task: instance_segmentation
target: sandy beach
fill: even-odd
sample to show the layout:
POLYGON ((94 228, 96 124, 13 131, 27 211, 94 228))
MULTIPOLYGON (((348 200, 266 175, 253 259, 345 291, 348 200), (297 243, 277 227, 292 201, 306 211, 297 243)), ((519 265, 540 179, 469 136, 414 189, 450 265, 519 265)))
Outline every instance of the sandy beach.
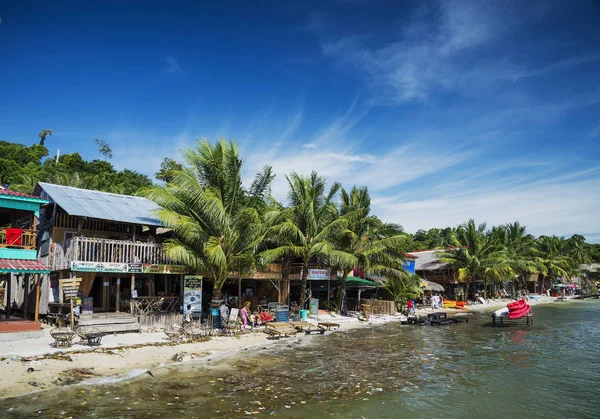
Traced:
MULTIPOLYGON (((133 377, 144 374, 160 373, 161 368, 191 361, 209 363, 239 354, 246 350, 273 345, 287 345, 291 340, 319 339, 318 335, 308 336, 299 333, 296 338, 269 340, 262 331, 248 332, 237 337, 227 336, 215 336, 206 341, 173 343, 168 341, 166 335, 162 332, 108 335, 103 338, 101 346, 93 348, 77 343, 67 349, 57 349, 51 346, 53 340, 49 333, 51 328, 44 328, 44 337, 40 338, 0 343, 0 398, 9 398, 78 383, 99 384, 133 377)), ((363 322, 354 317, 328 316, 320 317, 320 321, 331 321, 341 324, 340 331, 386 323, 399 320, 397 316, 374 316, 371 322, 363 322)), ((469 306, 469 310, 443 309, 450 314, 481 312, 490 312, 505 306, 509 300, 469 306)), ((553 302, 554 298, 541 297, 530 301, 531 306, 553 302)), ((429 309, 418 309, 417 315, 425 315, 433 310, 429 309)))

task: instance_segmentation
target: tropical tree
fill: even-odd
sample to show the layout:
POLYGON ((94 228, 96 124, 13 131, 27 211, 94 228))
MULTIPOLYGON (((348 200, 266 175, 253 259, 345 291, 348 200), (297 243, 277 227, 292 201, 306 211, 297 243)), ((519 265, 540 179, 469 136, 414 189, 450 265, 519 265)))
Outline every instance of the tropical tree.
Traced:
POLYGON ((339 236, 334 239, 338 249, 353 257, 345 259, 345 263, 341 261, 333 261, 334 266, 338 267, 342 273, 342 278, 337 294, 337 310, 341 311, 345 295, 348 275, 355 269, 371 274, 388 278, 396 278, 405 277, 406 273, 402 267, 406 245, 410 241, 410 237, 403 233, 402 227, 396 224, 384 223, 378 217, 371 215, 370 196, 367 187, 358 187, 354 186, 349 193, 342 188, 341 197, 340 216, 346 221, 344 229, 339 236))
POLYGON ((486 235, 487 224, 483 223, 477 226, 474 220, 470 220, 457 227, 455 235, 452 239, 453 249, 437 252, 437 256, 444 262, 457 269, 459 279, 467 284, 467 292, 475 279, 483 280, 486 294, 488 285, 493 281, 498 281, 504 278, 509 278, 512 272, 506 253, 503 248, 499 246, 497 240, 491 240, 492 235, 486 235))
POLYGON ((326 187, 326 179, 313 172, 308 176, 301 176, 294 172, 286 177, 289 187, 288 196, 290 207, 272 208, 268 215, 271 225, 265 237, 275 243, 276 247, 262 252, 260 256, 264 262, 279 261, 287 257, 299 258, 302 263, 301 290, 299 306, 303 308, 307 297, 307 282, 309 266, 311 262, 319 260, 329 262, 331 266, 344 266, 356 264, 356 259, 353 255, 336 248, 334 242, 346 225, 347 220, 339 216, 339 212, 334 202, 334 198, 339 193, 340 185, 335 182, 327 192, 326 187))
POLYGON ((170 258, 188 266, 194 271, 207 274, 213 279, 213 302, 220 298, 222 288, 228 277, 238 277, 248 274, 254 269, 256 262, 255 256, 261 245, 263 237, 263 226, 261 216, 262 199, 255 199, 267 195, 273 176, 270 166, 257 175, 249 191, 242 187, 243 162, 239 155, 237 143, 220 140, 211 145, 207 140, 199 140, 196 149, 185 150, 182 157, 185 164, 182 170, 175 172, 169 184, 152 187, 143 193, 161 207, 157 214, 164 225, 174 230, 175 237, 165 243, 167 253, 170 258))
POLYGON ((420 277, 415 274, 409 274, 411 275, 392 276, 387 279, 383 287, 390 293, 396 304, 397 309, 401 311, 402 307, 409 298, 415 298, 421 295, 422 291, 420 287, 420 277))
POLYGON ((574 270, 572 263, 572 259, 568 256, 567 241, 562 237, 541 235, 537 240, 536 260, 543 268, 542 286, 545 286, 545 280, 547 276, 550 281, 549 287, 552 287, 552 281, 564 277, 570 277, 574 270))
POLYGON ((495 241, 498 247, 502 247, 505 252, 506 261, 512 270, 511 279, 521 280, 524 286, 527 280, 527 276, 531 274, 546 274, 545 266, 536 259, 536 241, 534 236, 526 233, 526 228, 518 222, 508 224, 493 228, 489 238, 495 241))
POLYGON ((52 135, 52 130, 50 129, 44 129, 38 133, 39 139, 40 137, 39 145, 41 146, 45 146, 45 140, 47 137, 52 135))

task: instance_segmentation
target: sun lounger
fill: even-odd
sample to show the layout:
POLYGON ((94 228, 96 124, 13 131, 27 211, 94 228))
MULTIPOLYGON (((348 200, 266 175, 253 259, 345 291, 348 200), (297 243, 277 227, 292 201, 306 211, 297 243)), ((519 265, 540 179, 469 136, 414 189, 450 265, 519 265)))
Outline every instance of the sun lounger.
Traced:
POLYGON ((325 330, 327 330, 323 327, 318 325, 316 326, 312 324, 305 321, 289 321, 291 322, 287 322, 293 327, 299 331, 303 332, 308 335, 312 333, 317 333, 324 334, 325 330))
POLYGON ((286 337, 296 335, 297 331, 295 327, 286 322, 272 322, 267 324, 265 328, 265 333, 269 334, 269 337, 277 339, 281 337, 286 337))
POLYGON ((318 325, 319 326, 325 327, 328 331, 332 329, 330 328, 339 328, 340 326, 341 325, 336 323, 330 322, 319 322, 318 325))

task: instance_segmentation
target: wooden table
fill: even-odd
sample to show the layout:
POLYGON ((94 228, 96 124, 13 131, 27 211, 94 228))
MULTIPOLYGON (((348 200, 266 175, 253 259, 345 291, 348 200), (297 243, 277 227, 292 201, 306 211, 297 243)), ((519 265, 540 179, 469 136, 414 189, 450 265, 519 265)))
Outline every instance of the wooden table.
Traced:
POLYGON ((318 326, 321 326, 327 328, 328 331, 331 330, 332 326, 334 328, 339 328, 340 326, 340 324, 329 322, 320 322, 319 321, 318 326))
POLYGON ((319 325, 315 326, 312 324, 305 321, 289 321, 291 322, 287 322, 293 327, 300 331, 302 331, 306 334, 317 333, 324 334, 325 330, 325 328, 319 325))

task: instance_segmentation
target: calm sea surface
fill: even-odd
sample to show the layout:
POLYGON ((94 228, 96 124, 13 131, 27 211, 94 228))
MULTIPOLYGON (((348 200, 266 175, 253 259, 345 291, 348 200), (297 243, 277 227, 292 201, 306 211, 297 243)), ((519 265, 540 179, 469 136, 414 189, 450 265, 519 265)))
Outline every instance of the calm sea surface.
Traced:
POLYGON ((472 315, 469 322, 442 327, 386 325, 307 339, 289 339, 276 347, 241 352, 243 356, 207 365, 199 363, 163 368, 152 376, 99 386, 74 386, 16 399, 0 400, 0 417, 240 417, 244 416, 378 418, 518 418, 600 418, 600 302, 594 300, 567 304, 555 303, 535 308, 535 325, 497 328, 489 327, 489 315, 472 315))

